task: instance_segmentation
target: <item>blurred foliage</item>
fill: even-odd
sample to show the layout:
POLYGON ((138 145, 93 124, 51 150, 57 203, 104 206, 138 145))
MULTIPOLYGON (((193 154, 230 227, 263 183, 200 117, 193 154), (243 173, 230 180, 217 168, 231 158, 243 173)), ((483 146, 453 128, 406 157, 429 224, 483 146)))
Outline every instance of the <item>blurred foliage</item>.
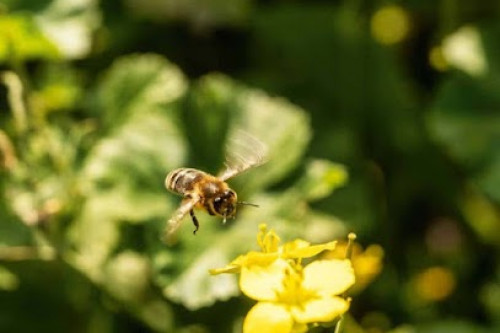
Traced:
POLYGON ((288 241, 298 236, 313 242, 325 242, 354 230, 361 245, 380 244, 360 254, 360 266, 371 279, 359 288, 344 327, 348 332, 487 332, 500 330, 500 94, 500 6, 497 1, 323 1, 67 0, 4 0, 0 7, 0 332, 81 332, 238 332, 250 303, 240 296, 233 276, 210 277, 207 269, 224 266, 233 258, 252 249, 257 224, 266 222, 288 241), (175 167, 190 166, 216 174, 223 164, 225 152, 239 129, 248 132, 268 145, 270 162, 229 181, 243 200, 259 204, 259 208, 245 207, 226 225, 200 211, 201 229, 195 237, 187 218, 174 246, 168 247, 159 240, 165 223, 181 199, 165 191, 164 176, 175 167))

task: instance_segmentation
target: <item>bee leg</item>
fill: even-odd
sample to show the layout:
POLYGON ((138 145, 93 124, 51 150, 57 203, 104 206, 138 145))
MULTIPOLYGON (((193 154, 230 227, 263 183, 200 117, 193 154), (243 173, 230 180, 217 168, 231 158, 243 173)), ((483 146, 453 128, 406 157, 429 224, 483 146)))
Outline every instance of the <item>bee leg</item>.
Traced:
POLYGON ((197 230, 198 232, 199 227, 199 223, 195 215, 193 210, 191 209, 189 212, 192 219, 193 223, 195 226, 195 231, 194 229, 193 234, 196 234, 197 230))

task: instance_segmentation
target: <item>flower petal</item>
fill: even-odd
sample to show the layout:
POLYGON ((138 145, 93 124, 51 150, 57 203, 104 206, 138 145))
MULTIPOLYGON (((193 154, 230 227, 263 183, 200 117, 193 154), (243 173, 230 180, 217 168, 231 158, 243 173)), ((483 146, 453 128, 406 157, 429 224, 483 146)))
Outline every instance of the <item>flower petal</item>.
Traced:
POLYGON ((285 272, 288 265, 286 261, 281 259, 277 259, 267 266, 254 265, 242 268, 239 282, 241 291, 246 295, 251 298, 262 301, 272 301, 276 300, 277 292, 280 292, 283 288, 283 280, 285 277, 285 272))
MULTIPOLYGON (((253 265, 266 266, 278 259, 278 254, 277 252, 273 253, 265 253, 253 251, 251 251, 244 256, 244 260, 239 261, 239 264, 242 266, 248 267, 253 265)), ((236 262, 231 262, 234 263, 236 262)))
POLYGON ((303 271, 303 278, 302 287, 310 291, 314 291, 319 294, 332 295, 339 295, 345 291, 354 284, 355 280, 354 273, 350 260, 345 260, 331 259, 329 260, 317 260, 306 266, 303 271))
POLYGON ((276 304, 264 302, 258 302, 248 313, 243 324, 243 333, 290 333, 293 326, 293 320, 291 315, 285 307, 276 304))
POLYGON ((210 269, 209 272, 212 275, 227 273, 240 273, 242 267, 246 267, 254 265, 267 266, 279 257, 277 253, 264 253, 252 251, 244 255, 239 256, 229 264, 225 267, 221 268, 210 269))
POLYGON ((302 307, 294 307, 291 309, 293 317, 297 322, 302 323, 330 322, 347 311, 349 307, 349 302, 348 302, 342 298, 333 296, 335 297, 328 297, 312 300, 302 304, 302 307))
POLYGON ((299 258, 306 258, 314 256, 325 250, 333 250, 338 242, 334 241, 322 244, 313 245, 311 246, 309 242, 299 239, 297 239, 291 242, 288 242, 282 247, 283 257, 292 259, 299 258))
POLYGON ((267 230, 267 225, 262 223, 259 227, 259 231, 257 235, 257 243, 262 248, 262 252, 266 253, 277 252, 280 241, 280 237, 276 234, 274 230, 267 230))
POLYGON ((209 273, 212 275, 216 275, 226 273, 239 273, 242 267, 230 264, 225 267, 221 268, 209 269, 209 273))

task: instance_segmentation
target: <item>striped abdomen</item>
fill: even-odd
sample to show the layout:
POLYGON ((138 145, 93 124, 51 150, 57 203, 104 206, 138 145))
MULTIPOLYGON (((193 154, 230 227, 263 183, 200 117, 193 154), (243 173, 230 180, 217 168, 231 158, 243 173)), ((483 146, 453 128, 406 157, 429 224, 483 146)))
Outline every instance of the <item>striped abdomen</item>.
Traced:
POLYGON ((173 192, 178 194, 185 195, 192 191, 193 191, 195 184, 208 175, 204 172, 196 169, 190 168, 180 168, 172 171, 168 174, 165 181, 165 185, 167 189, 173 192))

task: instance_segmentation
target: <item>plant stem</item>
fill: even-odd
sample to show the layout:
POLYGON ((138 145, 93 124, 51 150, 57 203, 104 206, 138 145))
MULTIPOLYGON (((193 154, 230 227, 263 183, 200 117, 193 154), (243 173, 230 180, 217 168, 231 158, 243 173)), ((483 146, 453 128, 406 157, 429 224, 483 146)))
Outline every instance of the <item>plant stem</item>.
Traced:
POLYGON ((344 320, 344 316, 341 316, 339 320, 335 326, 335 328, 334 333, 340 333, 342 330, 344 325, 343 324, 344 320))
POLYGON ((3 82, 4 82, 8 89, 8 100, 13 116, 16 129, 19 133, 23 133, 27 130, 28 126, 27 119, 27 111, 26 106, 24 101, 23 90, 23 86, 21 78, 15 73, 11 71, 7 71, 2 73, 1 78, 3 82))

